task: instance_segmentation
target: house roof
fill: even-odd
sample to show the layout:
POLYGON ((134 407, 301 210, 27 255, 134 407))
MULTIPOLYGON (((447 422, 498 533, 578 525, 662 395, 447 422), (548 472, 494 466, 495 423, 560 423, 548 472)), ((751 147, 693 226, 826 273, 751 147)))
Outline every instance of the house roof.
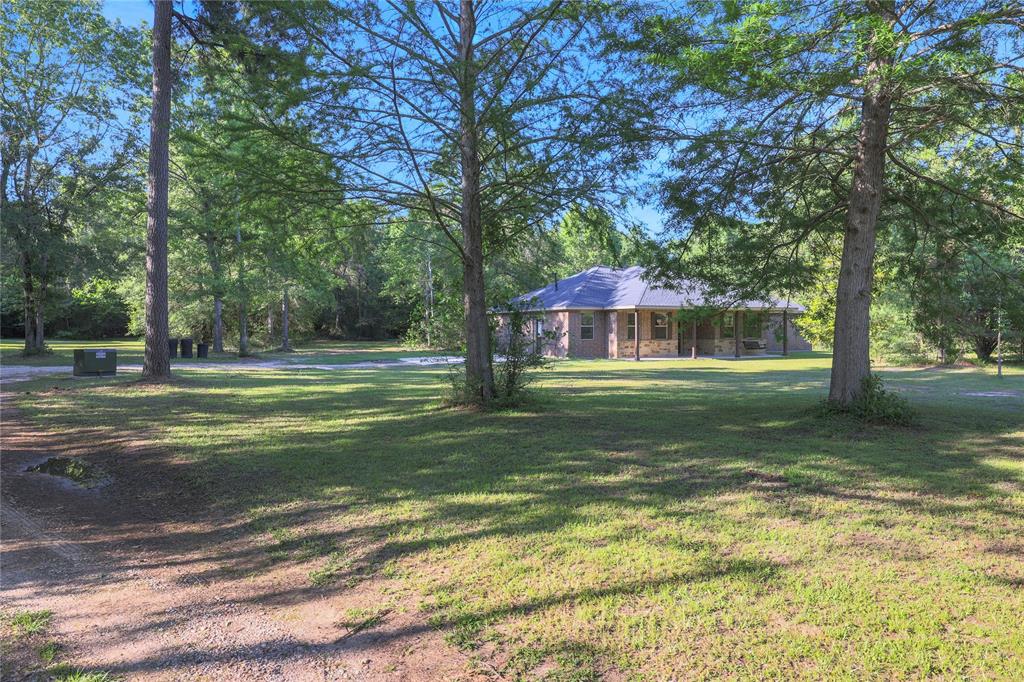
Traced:
MULTIPOLYGON (((607 266, 596 266, 515 298, 512 303, 527 303, 535 299, 537 309, 554 310, 634 309, 639 308, 677 309, 716 304, 713 300, 706 299, 706 286, 691 280, 681 279, 666 287, 651 283, 646 277, 646 269, 642 267, 615 268, 607 266)), ((787 309, 803 312, 803 307, 795 303, 776 300, 753 300, 732 303, 729 308, 744 309, 787 309)))

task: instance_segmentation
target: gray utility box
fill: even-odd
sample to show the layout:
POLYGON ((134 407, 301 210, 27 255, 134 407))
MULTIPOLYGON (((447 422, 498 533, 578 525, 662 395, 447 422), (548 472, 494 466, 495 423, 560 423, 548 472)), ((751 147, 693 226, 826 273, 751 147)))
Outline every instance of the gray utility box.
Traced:
POLYGON ((110 349, 74 349, 73 376, 116 376, 117 365, 116 350, 110 349))

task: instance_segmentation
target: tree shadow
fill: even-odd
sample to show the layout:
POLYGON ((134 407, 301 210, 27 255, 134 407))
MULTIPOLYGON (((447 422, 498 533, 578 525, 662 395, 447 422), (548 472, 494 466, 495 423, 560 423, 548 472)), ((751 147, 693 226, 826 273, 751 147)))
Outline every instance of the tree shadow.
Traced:
MULTIPOLYGON (((106 448, 106 454, 90 454, 116 473, 118 484, 92 504, 84 492, 76 508, 85 546, 100 552, 123 552, 128 543, 143 557, 123 570, 176 566, 181 580, 213 583, 234 575, 254 575, 279 563, 299 567, 338 562, 327 587, 306 582, 253 591, 248 600, 259 605, 295 605, 348 589, 394 563, 429 561, 430 555, 495 541, 548 548, 559 535, 599 525, 594 538, 577 532, 576 544, 624 544, 635 538, 696 561, 699 569, 640 579, 612 578, 606 586, 573 587, 496 607, 480 603, 439 610, 421 627, 463 632, 565 605, 727 576, 771 583, 796 565, 791 562, 728 555, 729 549, 705 537, 660 536, 658 519, 731 518, 733 500, 742 495, 780 520, 806 523, 818 517, 821 499, 854 505, 867 521, 894 513, 957 523, 972 533, 971 518, 996 518, 1019 528, 1020 461, 1024 461, 1020 414, 994 413, 981 404, 935 401, 919 429, 874 428, 819 419, 812 410, 824 392, 825 371, 733 371, 729 368, 558 369, 540 383, 546 412, 471 413, 438 407, 438 371, 420 369, 371 373, 314 371, 203 376, 157 390, 128 388, 121 400, 107 389, 84 387, 69 395, 36 394, 33 420, 65 434, 65 447, 106 448), (141 517, 135 497, 164 489, 141 517), (195 521, 153 535, 154 524, 178 519, 195 521), (112 499, 132 513, 103 513, 112 499), (157 447, 141 452, 128 446, 139 439, 157 447)), ((157 670, 171 663, 156 659, 127 662, 118 672, 157 670)), ((84 567, 69 590, 89 590, 102 578, 84 567)), ((4 482, 21 502, 35 485, 24 478, 4 482)), ((429 581, 433 591, 460 591, 460 576, 429 581)), ((380 643, 369 634, 326 646, 371 647, 380 643)), ((146 628, 171 628, 183 615, 147 622, 146 628)), ((225 650, 211 657, 263 656, 266 652, 225 650)))

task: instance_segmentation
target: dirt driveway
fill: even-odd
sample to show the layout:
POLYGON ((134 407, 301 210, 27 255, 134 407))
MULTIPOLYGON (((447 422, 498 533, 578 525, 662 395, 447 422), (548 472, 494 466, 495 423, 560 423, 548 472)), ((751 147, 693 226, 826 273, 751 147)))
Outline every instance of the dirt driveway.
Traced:
MULTIPOLYGON (((171 454, 152 450, 143 443, 109 440, 95 432, 39 433, 8 407, 3 414, 2 511, 2 586, 0 606, 4 613, 45 610, 54 612, 47 638, 60 644, 59 659, 86 670, 101 670, 123 679, 170 680, 446 680, 487 678, 461 652, 445 643, 441 633, 429 627, 410 596, 390 579, 374 575, 337 587, 311 588, 307 571, 298 565, 269 563, 247 521, 219 511, 188 484, 188 465, 171 454), (57 455, 82 457, 111 473, 109 483, 93 489, 84 489, 61 478, 24 471, 28 467, 57 455)), ((31 668, 41 666, 34 649, 5 642, 4 680, 32 679, 31 668)))

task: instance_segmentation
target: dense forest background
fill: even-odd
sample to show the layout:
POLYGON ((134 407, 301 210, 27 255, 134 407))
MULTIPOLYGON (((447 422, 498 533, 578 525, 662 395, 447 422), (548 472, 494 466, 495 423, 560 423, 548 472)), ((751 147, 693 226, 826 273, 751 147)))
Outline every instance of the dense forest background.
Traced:
MULTIPOLYGON (((404 203, 355 189, 320 123, 329 115, 309 102, 342 97, 317 80, 330 65, 326 49, 288 50, 281 17, 252 19, 249 31, 230 33, 208 15, 204 23, 182 20, 175 30, 173 112, 170 134, 169 301, 171 335, 213 340, 219 317, 224 350, 235 348, 243 319, 256 346, 280 347, 285 316, 292 342, 311 338, 368 339, 401 338, 411 345, 458 349, 464 344, 462 267, 458 254, 431 225, 430 206, 417 194, 404 203)), ((145 323, 146 125, 149 103, 149 32, 106 20, 97 4, 11 1, 3 4, 2 269, 0 273, 0 329, 4 337, 95 338, 141 334, 145 323)), ((871 352, 874 359, 900 363, 991 356, 998 330, 1013 349, 1024 343, 1024 191, 1021 186, 1020 110, 990 105, 995 127, 1009 134, 997 144, 988 144, 981 122, 971 139, 916 142, 911 155, 923 167, 957 185, 947 192, 898 173, 880 208, 878 256, 871 309, 871 352), (990 197, 980 204, 968 195, 990 197)), ((742 210, 732 214, 721 205, 684 227, 709 187, 687 185, 671 174, 686 164, 714 163, 715 155, 692 144, 649 134, 643 146, 606 158, 601 187, 524 204, 485 206, 486 298, 489 306, 591 266, 646 264, 662 271, 741 283, 775 247, 762 239, 792 224, 798 203, 765 198, 793 196, 797 161, 758 176, 758 187, 718 177, 719 191, 744 197, 742 210), (626 206, 637 199, 660 204, 669 216, 664 233, 636 223, 626 206)), ((805 210, 824 216, 787 249, 786 267, 756 285, 809 308, 798 324, 817 348, 829 349, 833 339, 837 279, 843 246, 841 216, 826 205, 830 189, 822 178, 842 184, 843 168, 800 180, 805 210)), ((619 50, 613 73, 627 74, 639 65, 701 79, 693 64, 669 63, 656 40, 646 55, 622 38, 604 43, 619 50)), ((513 160, 525 178, 582 183, 581 177, 526 156, 513 160)), ((653 108, 679 102, 670 77, 655 89, 632 93, 653 108)), ((632 111, 616 124, 639 132, 648 128, 651 112, 632 111)), ((429 163, 458 165, 451 149, 440 148, 429 163)), ((1013 68, 1000 87, 1020 93, 1020 70, 1013 68)), ((347 135, 343 114, 336 110, 334 137, 347 135)), ((843 133, 850 121, 839 116, 826 124, 843 133)), ((943 107, 969 107, 964 101, 946 101, 943 107)))

